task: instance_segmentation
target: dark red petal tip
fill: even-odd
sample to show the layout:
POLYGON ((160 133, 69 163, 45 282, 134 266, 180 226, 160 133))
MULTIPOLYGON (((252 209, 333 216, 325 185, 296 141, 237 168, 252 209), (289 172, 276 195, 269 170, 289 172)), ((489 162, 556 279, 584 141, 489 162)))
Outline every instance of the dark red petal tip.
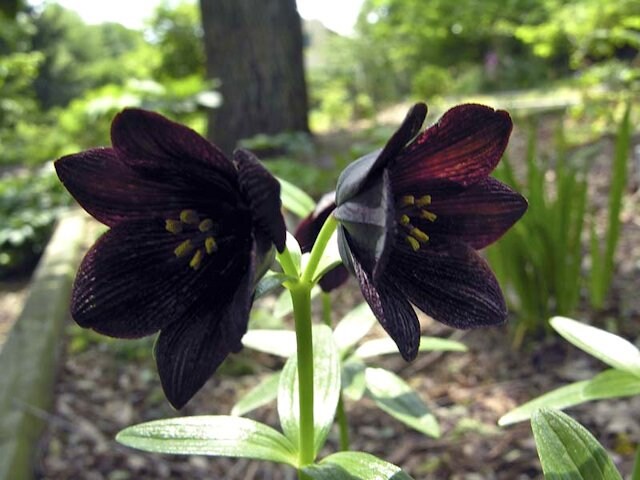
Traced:
POLYGON ((237 165, 240 187, 253 212, 255 221, 261 229, 271 240, 279 252, 284 251, 286 239, 286 226, 281 212, 280 185, 277 179, 263 166, 255 155, 246 150, 239 149, 234 152, 234 159, 237 165))
POLYGON ((476 104, 466 104, 451 108, 436 124, 429 128, 401 153, 395 164, 392 180, 397 191, 410 190, 427 182, 445 181, 458 184, 466 187, 486 178, 497 165, 507 145, 512 128, 512 120, 507 112, 476 104))

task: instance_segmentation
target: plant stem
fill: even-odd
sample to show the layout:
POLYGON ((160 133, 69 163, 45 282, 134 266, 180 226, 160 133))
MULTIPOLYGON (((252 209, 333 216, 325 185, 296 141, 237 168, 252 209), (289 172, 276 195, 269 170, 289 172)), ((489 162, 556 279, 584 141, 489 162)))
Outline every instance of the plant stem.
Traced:
POLYGON ((311 283, 319 263, 330 239, 337 227, 337 221, 331 214, 323 225, 316 239, 312 249, 310 255, 306 268, 302 276, 301 281, 305 283, 311 283))
POLYGON ((310 296, 311 284, 301 281, 289 289, 293 303, 297 344, 297 358, 298 366, 300 435, 299 440, 299 465, 303 466, 312 463, 315 458, 314 421, 314 385, 313 350, 311 316, 311 300, 310 296))
POLYGON ((632 473, 631 480, 640 480, 640 444, 637 448, 635 456, 633 471, 632 473))
MULTIPOLYGON (((348 451, 350 447, 349 431, 348 422, 344 406, 343 396, 341 390, 339 397, 336 414, 339 431, 339 447, 341 451, 348 451)), ((330 293, 322 292, 322 312, 323 322, 332 329, 332 308, 330 293)))
POLYGON ((292 277, 297 278, 299 274, 298 270, 296 267, 290 252, 286 247, 282 253, 276 253, 277 259, 283 269, 284 273, 292 277))

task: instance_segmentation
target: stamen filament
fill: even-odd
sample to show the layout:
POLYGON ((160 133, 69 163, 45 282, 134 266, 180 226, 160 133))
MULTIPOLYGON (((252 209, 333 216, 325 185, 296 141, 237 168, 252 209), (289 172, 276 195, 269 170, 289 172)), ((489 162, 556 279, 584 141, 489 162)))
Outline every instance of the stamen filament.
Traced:
POLYGON ((433 222, 437 219, 437 215, 432 212, 423 209, 422 211, 421 209, 421 218, 426 219, 432 222, 433 222))
POLYGON ((419 242, 414 238, 410 236, 405 237, 405 238, 407 242, 411 247, 414 251, 418 251, 420 247, 420 246, 419 242))
POLYGON ((432 199, 431 195, 425 195, 421 197, 415 203, 417 207, 421 207, 426 206, 431 204, 432 199))
POLYGON ((428 235, 421 230, 415 227, 413 228, 412 228, 410 232, 409 232, 411 236, 417 240, 422 243, 426 243, 429 239, 428 235))
POLYGON ((180 258, 185 256, 189 253, 194 249, 194 247, 191 241, 187 239, 175 248, 174 253, 176 257, 180 258))
POLYGON ((197 270, 200 266, 202 261, 203 255, 202 250, 200 249, 199 248, 193 256, 189 264, 192 269, 197 270))

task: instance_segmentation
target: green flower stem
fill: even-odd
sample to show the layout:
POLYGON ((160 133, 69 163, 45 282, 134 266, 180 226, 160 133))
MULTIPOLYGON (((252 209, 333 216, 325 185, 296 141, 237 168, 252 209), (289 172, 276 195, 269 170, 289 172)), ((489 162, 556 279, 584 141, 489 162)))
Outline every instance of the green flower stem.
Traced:
POLYGON ((299 274, 289 250, 286 247, 282 253, 276 253, 277 260, 280 264, 285 274, 292 277, 297 278, 299 274))
POLYGON ((317 268, 328 243, 336 229, 338 224, 337 220, 331 214, 329 216, 323 225, 316 239, 313 247, 305 270, 302 276, 302 282, 311 283, 314 277, 317 268))
POLYGON ((311 300, 310 293, 312 285, 301 281, 291 286, 290 291, 294 309, 295 327, 297 342, 298 379, 299 387, 299 405, 300 427, 299 450, 299 462, 300 466, 308 465, 315 460, 314 421, 314 391, 313 378, 314 380, 312 329, 311 318, 311 300))
POLYGON ((632 473, 631 480, 640 480, 640 444, 637 448, 635 456, 633 471, 632 473))
MULTIPOLYGON (((350 447, 349 431, 348 422, 344 406, 343 396, 341 390, 338 402, 336 416, 337 414, 337 420, 339 431, 339 448, 343 451, 348 451, 350 447)), ((332 329, 332 308, 330 293, 322 292, 322 312, 323 322, 332 329)))

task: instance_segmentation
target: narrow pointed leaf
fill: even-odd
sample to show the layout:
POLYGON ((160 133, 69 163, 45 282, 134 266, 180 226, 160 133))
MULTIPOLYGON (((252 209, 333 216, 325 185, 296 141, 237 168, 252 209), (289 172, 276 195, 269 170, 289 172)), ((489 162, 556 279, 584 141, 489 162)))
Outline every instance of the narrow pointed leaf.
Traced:
POLYGON ((255 288, 254 293, 254 301, 272 292, 281 286, 283 282, 290 278, 283 273, 269 273, 263 277, 258 283, 255 288))
POLYGON ((253 329, 248 331, 243 337, 242 342, 244 346, 255 350, 289 359, 296 351, 296 339, 295 332, 287 330, 253 329))
POLYGON ((376 318, 367 303, 363 302, 348 313, 342 319, 336 326, 333 333, 335 341, 340 352, 344 353, 352 347, 362 338, 366 335, 376 322, 376 318))
POLYGON ((390 371, 379 368, 366 368, 365 377, 367 392, 381 409, 408 426, 436 439, 440 434, 438 422, 418 395, 406 382, 390 371))
MULTIPOLYGON (((368 341, 364 343, 356 350, 355 355, 360 358, 367 358, 389 354, 398 353, 398 348, 391 338, 386 337, 368 341)), ((467 347, 463 344, 457 341, 433 337, 428 337, 424 336, 420 338, 419 351, 456 351, 463 352, 467 351, 467 347)))
POLYGON ((551 391, 524 404, 509 412, 499 419, 498 424, 504 426, 529 419, 536 410, 543 408, 563 409, 590 401, 611 398, 629 396, 640 394, 640 382, 636 376, 624 371, 613 369, 609 369, 597 375, 591 379, 570 384, 551 391))
POLYGON ((277 398, 279 380, 280 378, 280 372, 277 372, 262 380, 259 384, 244 395, 234 406, 231 411, 231 415, 236 416, 243 416, 243 415, 269 403, 277 398))
POLYGON ((618 336, 608 332, 565 317, 555 317, 550 320, 551 325, 557 332, 574 345, 611 366, 618 369, 623 370, 640 377, 640 350, 630 342, 618 336))
POLYGON ((310 196, 296 186, 289 182, 280 178, 278 178, 281 188, 281 199, 283 207, 301 218, 304 218, 310 214, 315 208, 315 202, 310 196))
POLYGON ((150 452, 176 454, 221 456, 249 458, 283 463, 295 466, 297 461, 294 447, 286 437, 269 426, 249 419, 229 416, 194 416, 154 421, 131 426, 119 432, 115 440, 127 446, 150 452))
MULTIPOLYGON (((314 358, 314 432, 316 453, 322 447, 333 421, 340 393, 340 364, 338 351, 330 328, 324 325, 317 325, 313 327, 314 358)), ((288 360, 281 374, 278 392, 278 411, 282 428, 286 435, 294 445, 298 445, 299 439, 299 396, 297 366, 297 354, 293 354, 288 360)))
POLYGON ((546 480, 623 480, 607 453, 594 437, 580 424, 564 413, 547 409, 542 409, 533 415, 531 424, 544 474, 546 480))
POLYGON ((349 451, 351 452, 339 452, 329 456, 322 460, 319 464, 315 464, 304 467, 302 471, 314 480, 411 480, 411 477, 405 473, 398 467, 367 453, 349 451))

